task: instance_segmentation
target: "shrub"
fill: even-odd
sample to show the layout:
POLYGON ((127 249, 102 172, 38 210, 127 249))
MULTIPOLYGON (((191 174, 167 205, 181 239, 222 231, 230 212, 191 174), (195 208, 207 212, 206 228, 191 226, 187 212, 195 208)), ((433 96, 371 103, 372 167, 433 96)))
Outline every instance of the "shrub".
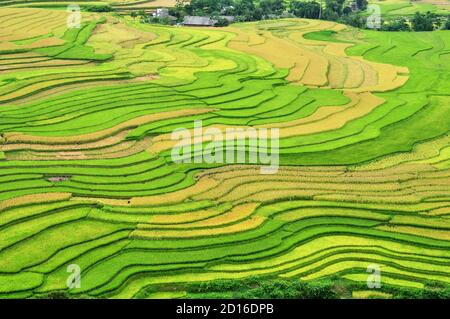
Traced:
POLYGON ((366 0, 356 0, 356 4, 358 8, 358 10, 362 11, 367 9, 368 1, 366 0))
POLYGON ((157 17, 151 17, 147 19, 144 17, 142 21, 142 22, 146 23, 151 23, 165 25, 170 25, 174 24, 175 21, 174 21, 167 17, 163 18, 157 17))
POLYGON ((440 25, 439 17, 435 14, 430 12, 423 14, 419 12, 416 12, 412 20, 411 19, 412 29, 415 31, 432 31, 436 28, 435 27, 440 25))
POLYGON ((384 31, 411 31, 411 29, 407 21, 404 17, 400 17, 389 21, 390 22, 384 23, 383 24, 381 30, 384 31))
POLYGON ((443 24, 443 29, 446 30, 450 30, 450 16, 449 16, 446 21, 444 25, 443 24))
POLYGON ((210 282, 198 283, 188 285, 188 291, 198 293, 222 292, 233 291, 233 298, 244 299, 330 299, 339 297, 334 291, 333 282, 328 280, 321 280, 310 282, 302 282, 298 280, 272 279, 253 277, 248 279, 238 280, 219 280, 210 282))
POLYGON ((224 18, 220 18, 220 16, 217 20, 217 21, 214 26, 219 27, 224 27, 229 25, 230 24, 228 20, 224 18))
POLYGON ((84 9, 89 12, 110 12, 115 10, 110 6, 108 5, 98 5, 100 6, 86 5, 88 6, 84 6, 84 9))

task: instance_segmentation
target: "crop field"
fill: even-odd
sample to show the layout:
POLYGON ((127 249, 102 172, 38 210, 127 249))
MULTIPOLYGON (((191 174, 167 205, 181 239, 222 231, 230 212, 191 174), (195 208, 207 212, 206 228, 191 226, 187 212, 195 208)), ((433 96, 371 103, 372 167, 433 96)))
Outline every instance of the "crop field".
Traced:
MULTIPOLYGON (((69 29, 66 24, 68 12, 44 7, 25 8, 12 3, 0 8, 0 298, 29 298, 64 292, 76 298, 141 298, 152 290, 154 298, 186 296, 186 285, 222 280, 244 279, 259 276, 309 282, 326 278, 366 283, 368 265, 381 266, 383 286, 422 288, 431 282, 450 286, 450 31, 418 32, 361 31, 335 22, 303 19, 284 19, 235 24, 222 28, 195 28, 142 24, 138 20, 109 13, 82 12, 81 28, 69 29), (176 163, 171 159, 172 131, 183 127, 190 131, 199 119, 206 126, 223 132, 228 128, 279 128, 279 171, 274 175, 261 175, 259 163, 213 164, 192 162, 176 163), (70 290, 67 286, 68 266, 75 264, 81 268, 81 286, 70 290)), ((365 289, 354 290, 355 299, 368 295, 389 299, 389 294, 365 289)))

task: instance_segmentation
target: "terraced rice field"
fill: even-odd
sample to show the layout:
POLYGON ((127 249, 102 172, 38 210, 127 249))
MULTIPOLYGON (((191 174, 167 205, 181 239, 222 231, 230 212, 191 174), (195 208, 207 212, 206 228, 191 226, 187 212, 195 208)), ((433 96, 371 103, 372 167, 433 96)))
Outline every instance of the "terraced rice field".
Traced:
POLYGON ((55 1, 43 0, 2 0, 0 3, 0 7, 33 8, 66 9, 69 4, 76 4, 82 7, 85 6, 103 6, 108 5, 115 9, 119 13, 126 13, 128 14, 132 11, 144 10, 146 12, 153 12, 156 8, 167 7, 174 7, 176 4, 176 0, 78 0, 74 1, 68 0, 59 0, 55 1))
MULTIPOLYGON (((380 264, 383 284, 419 288, 430 280, 450 285, 450 96, 450 31, 395 33, 360 31, 332 22, 292 19, 242 24, 220 29, 179 28, 148 25, 106 14, 83 13, 82 28, 67 30, 65 11, 31 8, 0 8, 0 253, 0 298, 25 298, 63 290, 76 296, 131 298, 150 287, 259 276, 312 280, 332 276, 365 283, 367 265, 380 264), (182 127, 192 130, 195 120, 202 120, 205 127, 280 128, 280 169, 276 175, 260 175, 258 165, 175 164, 170 157, 172 130, 182 127), (81 288, 67 289, 67 267, 74 263, 82 269, 81 288)), ((364 290, 353 293, 356 297, 371 294, 364 290)), ((184 295, 182 288, 175 295, 184 295)))
POLYGON ((372 0, 368 2, 371 4, 378 5, 380 8, 380 14, 387 16, 397 16, 395 15, 404 16, 413 15, 417 12, 425 13, 429 11, 430 12, 441 15, 448 15, 450 12, 450 0, 421 0, 417 1, 401 0, 372 0))

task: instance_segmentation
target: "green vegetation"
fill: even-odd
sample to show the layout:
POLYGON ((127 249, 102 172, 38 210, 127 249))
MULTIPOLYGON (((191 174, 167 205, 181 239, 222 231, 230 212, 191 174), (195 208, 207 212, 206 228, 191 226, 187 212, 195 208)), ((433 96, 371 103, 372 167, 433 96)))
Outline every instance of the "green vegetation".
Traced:
POLYGON ((110 5, 89 5, 85 6, 81 6, 82 10, 84 10, 88 12, 110 12, 114 10, 110 5))
POLYGON ((412 25, 412 29, 415 31, 432 31, 436 28, 440 28, 440 21, 436 15, 430 12, 424 13, 426 14, 421 14, 420 12, 416 12, 412 20, 411 21, 412 25))
POLYGON ((380 289, 370 290, 363 284, 346 280, 341 280, 337 278, 330 278, 326 280, 317 280, 308 282, 304 282, 296 280, 276 279, 268 277, 251 277, 246 279, 237 281, 233 280, 224 280, 175 286, 153 287, 142 291, 138 296, 140 298, 154 298, 155 292, 163 290, 169 292, 175 290, 180 291, 184 291, 183 298, 242 299, 333 299, 342 298, 369 299, 373 298, 402 299, 448 299, 450 296, 450 288, 448 287, 431 283, 423 290, 410 288, 401 288, 389 285, 384 286, 380 289))
MULTIPOLYGON (((367 12, 368 4, 367 0, 358 0, 353 3, 348 1, 340 0, 327 0, 323 2, 291 0, 292 1, 274 0, 193 0, 188 3, 180 1, 175 8, 171 10, 171 14, 181 23, 185 15, 192 15, 218 17, 222 14, 235 16, 237 21, 254 21, 285 17, 289 16, 294 17, 316 19, 323 19, 331 21, 336 21, 360 28, 368 28, 367 21, 368 15, 374 12, 367 12)), ((381 1, 372 3, 380 8, 381 28, 385 31, 432 31, 444 25, 448 11, 439 9, 431 4, 418 4, 402 1, 385 3, 381 1), (412 6, 413 10, 405 10, 412 6), (411 20, 412 27, 410 27, 409 20, 411 20)), ((220 23, 216 26, 224 26, 228 24, 220 23)))

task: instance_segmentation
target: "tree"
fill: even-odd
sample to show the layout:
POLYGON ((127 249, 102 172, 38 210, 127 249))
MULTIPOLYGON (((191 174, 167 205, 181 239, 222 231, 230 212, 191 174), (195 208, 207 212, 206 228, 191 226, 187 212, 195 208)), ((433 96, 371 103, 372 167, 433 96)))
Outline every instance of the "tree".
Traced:
POLYGON ((366 25, 366 18, 358 13, 350 13, 350 14, 342 16, 338 21, 338 22, 353 26, 354 27, 360 28, 364 28, 366 25))
POLYGON ((420 13, 421 12, 416 12, 412 20, 411 19, 412 29, 415 31, 432 31, 435 29, 435 25, 439 25, 438 16, 435 14, 428 11, 424 14, 420 13))
POLYGON ((262 20, 264 17, 264 13, 262 9, 260 8, 255 8, 255 9, 253 13, 253 20, 262 20))
POLYGON ((186 14, 184 7, 175 7, 173 8, 169 8, 169 15, 170 15, 176 18, 176 22, 182 22, 186 14))
POLYGON ((213 25, 216 27, 224 27, 229 25, 229 21, 227 19, 219 17, 218 19, 217 17, 217 22, 213 25))
POLYGON ((339 14, 332 10, 333 9, 326 8, 325 9, 322 14, 323 17, 327 20, 335 21, 339 18, 339 14))
POLYGON ((189 4, 187 4, 184 6, 188 14, 193 15, 207 15, 212 13, 213 12, 220 12, 223 1, 211 0, 191 0, 189 4))
POLYGON ((443 29, 448 30, 450 30, 450 16, 449 16, 443 27, 443 29))
POLYGON ((271 15, 269 14, 280 16, 283 12, 285 9, 284 1, 282 0, 261 0, 259 6, 265 15, 271 15))
POLYGON ((368 1, 366 0, 356 0, 356 4, 359 11, 363 11, 367 9, 368 1))
POLYGON ((294 16, 302 18, 306 18, 315 19, 319 17, 320 11, 320 5, 318 2, 312 1, 307 2, 295 0, 290 3, 290 5, 289 12, 293 14, 294 16))
POLYGON ((89 12, 110 12, 114 10, 111 6, 107 5, 86 5, 88 6, 84 6, 84 9, 89 12))
POLYGON ((343 15, 347 16, 348 15, 352 13, 352 9, 348 6, 345 6, 342 11, 343 15))
POLYGON ((326 0, 326 7, 324 12, 323 13, 323 17, 324 15, 325 19, 334 21, 336 20, 342 15, 343 7, 345 0, 326 0))
POLYGON ((243 21, 250 21, 254 20, 256 8, 254 3, 253 0, 238 0, 235 5, 235 13, 238 17, 238 20, 243 21))

